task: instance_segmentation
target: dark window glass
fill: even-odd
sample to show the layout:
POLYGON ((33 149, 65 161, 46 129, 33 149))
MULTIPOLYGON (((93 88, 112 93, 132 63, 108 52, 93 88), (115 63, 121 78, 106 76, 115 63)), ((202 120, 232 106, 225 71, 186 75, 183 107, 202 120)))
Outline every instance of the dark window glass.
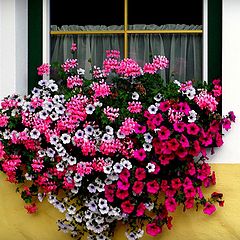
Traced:
POLYGON ((124 0, 115 0, 93 1, 68 1, 68 3, 65 1, 54 0, 50 0, 50 17, 51 25, 55 25, 59 26, 66 25, 108 25, 106 26, 113 25, 123 25, 124 21, 124 0))
POLYGON ((145 1, 139 2, 139 0, 128 0, 128 16, 129 24, 154 24, 158 25, 169 24, 185 24, 189 25, 191 24, 198 25, 202 25, 203 21, 202 22, 203 16, 203 0, 181 0, 176 1, 176 0, 161 1, 157 0, 151 1, 145 1))

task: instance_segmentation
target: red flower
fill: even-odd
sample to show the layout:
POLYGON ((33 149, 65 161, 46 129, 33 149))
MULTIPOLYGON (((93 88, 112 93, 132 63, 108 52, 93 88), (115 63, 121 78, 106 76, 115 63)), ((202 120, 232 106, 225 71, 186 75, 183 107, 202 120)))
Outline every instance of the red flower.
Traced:
POLYGON ((147 183, 147 192, 152 193, 150 194, 154 194, 158 193, 160 187, 157 181, 155 180, 152 181, 147 183))
POLYGON ((27 213, 32 214, 36 212, 37 211, 37 207, 35 203, 32 203, 32 204, 24 206, 24 207, 27 211, 27 213))
POLYGON ((126 168, 125 167, 119 175, 119 178, 123 181, 128 182, 128 180, 130 176, 130 171, 126 168))
POLYGON ((135 178, 140 181, 146 178, 146 172, 144 168, 137 168, 135 172, 135 178))
POLYGON ((124 201, 121 205, 122 211, 127 214, 131 214, 134 210, 134 205, 132 204, 131 203, 128 199, 127 201, 124 201))
POLYGON ((129 196, 129 194, 127 190, 125 190, 117 189, 116 194, 116 196, 120 199, 124 200, 125 198, 129 196))
POLYGON ((180 189, 181 185, 182 187, 182 184, 179 178, 174 178, 176 179, 172 179, 171 184, 173 189, 177 190, 180 189))
POLYGON ((186 136, 182 134, 180 140, 180 144, 181 142, 182 147, 186 148, 189 147, 189 142, 186 136))
POLYGON ((146 205, 145 207, 144 203, 140 203, 137 208, 136 215, 138 217, 143 216, 146 209, 146 205))
POLYGON ((146 229, 147 234, 152 235, 150 236, 155 236, 161 233, 162 232, 162 228, 161 227, 156 225, 156 223, 149 223, 151 224, 147 224, 146 229))
POLYGON ((162 124, 163 119, 162 115, 159 113, 155 115, 154 116, 152 120, 153 124, 157 125, 155 126, 160 126, 161 122, 162 124))
POLYGON ((186 128, 187 128, 187 133, 190 135, 197 135, 200 130, 200 129, 195 123, 192 123, 188 124, 186 128))
POLYGON ((172 151, 176 151, 178 149, 179 145, 178 141, 174 138, 169 141, 167 142, 169 143, 167 143, 170 150, 172 151))
POLYGON ((196 194, 196 191, 194 187, 192 186, 188 186, 184 188, 184 191, 186 198, 194 198, 196 194))
POLYGON ((194 198, 190 198, 186 199, 185 203, 185 207, 188 209, 190 209, 194 207, 194 198))
POLYGON ((176 152, 176 153, 179 157, 183 159, 184 158, 186 157, 188 153, 187 149, 181 146, 180 146, 176 152))
POLYGON ((164 192, 166 192, 169 187, 168 184, 167 180, 162 180, 161 185, 161 190, 164 192))
POLYGON ((142 193, 143 187, 144 187, 144 183, 140 181, 135 181, 133 187, 132 186, 133 193, 134 191, 137 195, 142 193))
POLYGON ((160 140, 167 140, 169 138, 170 134, 170 133, 169 129, 164 126, 161 126, 159 131, 158 132, 158 136, 160 140))
POLYGON ((168 217, 167 218, 167 227, 170 231, 172 227, 172 223, 171 222, 173 218, 172 216, 168 217))
POLYGON ((130 183, 127 181, 123 181, 119 180, 117 183, 118 188, 122 190, 128 190, 129 186, 130 188, 130 183))

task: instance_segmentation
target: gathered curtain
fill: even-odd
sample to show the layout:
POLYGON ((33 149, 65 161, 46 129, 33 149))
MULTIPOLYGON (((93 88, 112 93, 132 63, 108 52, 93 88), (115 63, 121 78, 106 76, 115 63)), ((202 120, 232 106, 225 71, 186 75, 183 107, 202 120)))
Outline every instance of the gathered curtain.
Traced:
MULTIPOLYGON (((202 34, 162 34, 128 34, 128 56, 136 60, 141 67, 147 62, 151 62, 153 55, 164 55, 169 59, 170 63, 168 70, 161 71, 162 78, 166 81, 177 79, 180 81, 193 80, 197 82, 201 82, 203 69, 202 61, 203 55, 203 39, 202 34)), ((71 58, 72 54, 69 50, 74 41, 76 43, 78 48, 77 57, 80 67, 86 70, 87 77, 90 77, 89 72, 92 64, 101 67, 102 63, 106 56, 106 50, 113 49, 119 50, 121 54, 121 58, 123 58, 124 48, 124 38, 123 34, 88 34, 70 35, 51 35, 51 63, 56 62, 64 62, 67 58, 71 58), (91 65, 89 62, 91 59, 91 65)), ((129 30, 201 30, 203 26, 197 25, 170 24, 158 26, 156 25, 148 25, 137 24, 133 25, 129 25, 129 30)), ((88 26, 66 25, 59 27, 52 25, 51 28, 52 31, 84 31, 123 30, 125 26, 102 26, 104 25, 94 26, 90 25, 88 26)))

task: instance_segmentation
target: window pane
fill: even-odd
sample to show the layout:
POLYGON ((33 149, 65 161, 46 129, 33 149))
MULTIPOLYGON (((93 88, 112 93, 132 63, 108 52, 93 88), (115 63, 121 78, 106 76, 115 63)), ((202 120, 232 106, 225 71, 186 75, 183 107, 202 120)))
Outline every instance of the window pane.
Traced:
POLYGON ((139 0, 128 0, 128 14, 129 24, 154 24, 158 25, 169 24, 183 24, 192 25, 190 24, 198 25, 202 25, 203 21, 202 22, 203 16, 203 0, 187 0, 177 1, 173 0, 163 1, 153 1, 146 4, 139 4, 139 0))
POLYGON ((82 25, 80 26, 89 25, 122 25, 124 22, 124 0, 119 0, 89 1, 70 1, 68 4, 64 1, 54 0, 50 0, 50 17, 51 25, 55 25, 59 26, 66 25, 82 25))
POLYGON ((163 55, 167 57, 170 62, 169 69, 161 71, 161 75, 166 82, 172 79, 176 79, 180 81, 193 80, 196 82, 202 82, 202 35, 200 34, 129 34, 129 56, 135 59, 142 66, 147 62, 151 62, 154 55, 163 55))
POLYGON ((64 62, 67 58, 71 58, 73 57, 70 50, 72 42, 76 42, 78 50, 77 51, 77 56, 79 64, 79 67, 84 68, 88 74, 90 67, 89 59, 91 59, 92 64, 97 66, 102 67, 102 63, 106 56, 106 50, 110 50, 112 49, 119 50, 121 54, 121 58, 123 58, 124 38, 122 34, 116 34, 114 35, 110 34, 102 35, 104 34, 98 35, 89 34, 87 35, 51 35, 51 63, 56 62, 60 62, 60 63, 64 62))

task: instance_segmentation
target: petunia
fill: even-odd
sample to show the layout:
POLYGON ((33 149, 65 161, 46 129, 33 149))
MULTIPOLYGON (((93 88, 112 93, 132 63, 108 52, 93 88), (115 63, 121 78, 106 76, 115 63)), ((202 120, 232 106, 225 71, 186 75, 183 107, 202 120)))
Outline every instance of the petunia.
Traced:
POLYGON ((139 149, 134 151, 134 158, 140 161, 143 161, 146 157, 146 153, 143 148, 141 148, 139 149))
POLYGON ((144 187, 144 183, 141 181, 135 181, 132 188, 133 192, 138 195, 142 193, 144 187))
POLYGON ((144 168, 137 168, 135 172, 135 178, 140 181, 146 178, 146 172, 144 168))
POLYGON ((165 206, 167 210, 167 211, 172 212, 174 212, 176 210, 177 204, 175 199, 171 197, 169 199, 168 197, 165 201, 165 206))
POLYGON ((129 196, 129 194, 127 190, 123 190, 118 188, 116 192, 116 197, 122 200, 123 200, 129 196))
POLYGON ((122 201, 121 208, 123 212, 123 213, 130 214, 134 211, 134 205, 128 200, 123 202, 122 201))
POLYGON ((190 135, 197 135, 200 130, 200 129, 195 123, 191 123, 186 126, 187 129, 187 133, 190 135))
POLYGON ((155 224, 157 223, 149 223, 148 225, 147 223, 146 230, 147 234, 151 235, 152 236, 156 236, 162 232, 162 228, 159 226, 155 224))
POLYGON ((158 192, 160 188, 160 187, 159 183, 155 180, 154 180, 152 181, 151 181, 146 184, 147 188, 147 192, 153 194, 159 193, 158 192))
POLYGON ((182 122, 175 122, 173 125, 173 127, 176 132, 181 132, 179 133, 184 132, 186 124, 182 122))
POLYGON ((210 215, 216 211, 216 209, 215 205, 212 204, 208 202, 205 204, 205 206, 203 210, 204 213, 210 215))
POLYGON ((167 127, 163 126, 161 126, 158 132, 158 136, 160 140, 167 140, 169 138, 170 134, 171 134, 169 129, 167 127))

